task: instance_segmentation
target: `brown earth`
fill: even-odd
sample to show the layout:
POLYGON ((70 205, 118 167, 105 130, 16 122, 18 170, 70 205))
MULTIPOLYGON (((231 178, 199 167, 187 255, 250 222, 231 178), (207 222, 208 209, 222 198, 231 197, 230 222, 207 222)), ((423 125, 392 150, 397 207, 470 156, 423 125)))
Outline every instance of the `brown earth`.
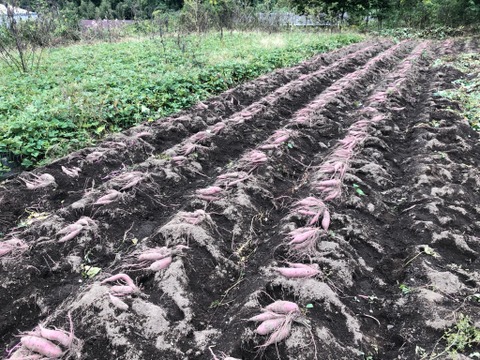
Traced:
POLYGON ((480 235, 480 155, 479 136, 458 113, 459 105, 433 95, 465 75, 449 66, 432 67, 434 60, 448 54, 478 51, 478 38, 439 41, 405 41, 395 45, 387 40, 368 41, 316 57, 293 68, 280 70, 238 87, 180 114, 115 135, 95 148, 84 149, 32 173, 53 175, 56 184, 29 191, 22 179, 34 179, 30 172, 0 183, 0 229, 3 243, 16 237, 27 245, 0 257, 0 343, 4 358, 31 358, 18 346, 20 333, 31 331, 39 324, 68 330, 70 313, 77 342, 63 357, 86 359, 213 359, 210 347, 219 359, 224 354, 241 359, 419 359, 448 358, 442 336, 464 314, 479 326, 480 235), (311 196, 326 200, 314 183, 331 177, 321 169, 353 135, 357 140, 342 180, 341 195, 326 202, 332 219, 328 231, 324 233, 319 222, 312 225, 322 232, 309 253, 289 249, 289 231, 307 226, 307 218, 293 214, 296 201, 311 196), (258 324, 245 321, 277 299, 297 302, 302 312, 285 340, 262 348, 268 337, 254 333, 258 324), (136 256, 151 247, 185 245, 166 269, 158 271, 132 268, 136 256), (112 274, 127 273, 141 290, 120 298, 129 308, 121 311, 110 299, 111 285, 99 283, 112 274), (318 264, 321 273, 308 279, 286 279, 273 268, 289 263, 318 264), (74 238, 60 242, 62 229, 85 217, 90 219, 74 238), (93 204, 113 188, 121 195, 106 206, 93 204), (216 185, 222 189, 209 200, 203 200, 197 191, 216 185), (265 162, 253 165, 252 149, 264 152, 265 162), (78 176, 69 176, 62 169, 80 168, 78 176), (91 279, 86 274, 93 266, 102 271, 91 279), (361 123, 369 123, 364 132, 354 133, 361 123), (193 225, 189 219, 193 212, 201 215, 193 225), (240 173, 239 177, 224 181, 224 176, 240 173), (287 134, 286 140, 276 142, 278 136, 287 134), (121 177, 134 171, 131 180, 121 177), (183 159, 176 157, 190 151, 183 159))

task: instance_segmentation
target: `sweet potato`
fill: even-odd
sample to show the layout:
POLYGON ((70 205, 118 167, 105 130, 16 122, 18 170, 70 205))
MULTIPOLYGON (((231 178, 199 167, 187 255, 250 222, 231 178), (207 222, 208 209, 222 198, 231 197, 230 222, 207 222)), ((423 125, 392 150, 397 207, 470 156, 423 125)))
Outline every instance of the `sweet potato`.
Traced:
POLYGON ((321 223, 322 227, 327 232, 330 225, 331 217, 330 219, 330 214, 328 210, 329 209, 325 209, 323 214, 323 218, 321 223))
POLYGON ((121 191, 129 189, 135 186, 145 178, 145 174, 139 171, 131 171, 133 172, 129 172, 121 174, 117 176, 111 180, 112 185, 120 188, 119 190, 121 191))
POLYGON ((33 174, 31 175, 35 178, 32 180, 28 180, 23 178, 19 178, 25 182, 27 188, 31 190, 47 187, 51 185, 56 186, 55 178, 51 175, 46 173, 45 174, 37 175, 33 174))
POLYGON ((28 245, 22 240, 15 237, 11 238, 11 239, 0 242, 0 257, 12 253, 25 251, 28 247, 28 245))
POLYGON ((278 300, 273 303, 269 305, 264 308, 264 311, 271 311, 280 314, 285 314, 297 313, 301 312, 297 304, 289 301, 279 300, 278 300))
POLYGON ((60 243, 65 242, 72 239, 78 235, 83 229, 83 226, 79 224, 71 224, 66 227, 58 232, 57 235, 59 235, 66 234, 57 241, 60 243))
POLYGON ((115 285, 110 288, 111 295, 119 297, 130 295, 133 294, 138 291, 138 288, 134 288, 130 286, 126 285, 115 285))
POLYGON ((275 344, 285 339, 289 336, 291 329, 291 321, 286 320, 278 329, 271 334, 271 335, 265 343, 260 346, 261 348, 266 347, 272 344, 275 344))
POLYGON ((304 228, 299 228, 292 231, 288 234, 291 236, 291 241, 288 243, 289 245, 302 243, 308 241, 315 241, 318 236, 319 230, 318 228, 308 227, 302 227, 304 228))
POLYGON ((287 268, 281 267, 283 268, 275 268, 276 272, 277 271, 282 275, 288 278, 307 278, 312 277, 320 273, 321 272, 317 269, 311 268, 287 268))
POLYGON ((214 134, 218 134, 225 128, 226 124, 223 122, 219 122, 209 128, 210 131, 214 134))
POLYGON ((77 167, 67 168, 63 166, 61 166, 62 172, 63 172, 68 176, 74 178, 78 177, 81 170, 81 169, 77 167))
POLYGON ((285 316, 277 318, 266 320, 261 323, 257 328, 256 330, 255 330, 257 334, 262 335, 266 335, 276 330, 282 326, 286 320, 285 316))
MULTIPOLYGON (((136 261, 128 263, 125 268, 141 269, 145 269, 154 271, 158 271, 165 268, 169 266, 172 261, 172 256, 179 254, 184 250, 189 248, 184 245, 176 245, 174 248, 160 247, 145 250, 138 254, 132 254, 136 259, 136 261)), ((190 214, 189 212, 184 214, 190 214)))
POLYGON ((93 152, 87 155, 85 159, 86 159, 86 161, 90 163, 94 163, 99 161, 103 159, 106 154, 106 151, 93 151, 93 152))
POLYGON ((61 348, 50 341, 41 337, 28 335, 26 336, 22 336, 21 341, 22 345, 26 348, 32 351, 52 359, 60 358, 64 353, 61 348))
POLYGON ((276 312, 269 311, 267 311, 260 314, 247 319, 247 321, 257 322, 280 318, 285 318, 285 315, 274 313, 276 312))
POLYGON ((57 232, 57 235, 61 235, 66 234, 57 241, 61 243, 72 239, 77 236, 80 232, 86 228, 95 227, 96 223, 90 218, 85 216, 83 216, 73 224, 67 226, 61 230, 57 232))
POLYGON ((109 293, 109 298, 111 303, 117 308, 123 311, 125 311, 129 309, 129 306, 124 302, 116 296, 113 295, 109 293))
POLYGON ((198 194, 203 195, 214 195, 222 192, 223 191, 222 188, 221 188, 217 186, 213 186, 203 189, 199 189, 195 192, 198 194))
POLYGON ((108 278, 103 280, 101 283, 102 285, 107 283, 116 282, 119 280, 123 281, 126 284, 131 287, 135 289, 137 288, 133 280, 126 274, 121 273, 112 276, 108 278))
POLYGON ((139 255, 138 258, 139 261, 155 261, 163 259, 171 255, 171 250, 165 247, 160 247, 162 248, 157 248, 149 250, 139 255))
POLYGON ((73 338, 72 334, 68 334, 68 333, 62 330, 54 330, 45 328, 41 326, 40 327, 40 336, 43 338, 48 340, 57 342, 67 348, 71 346, 73 338))
POLYGON ((217 186, 212 186, 204 189, 200 189, 196 190, 196 194, 197 198, 208 201, 216 201, 220 199, 223 195, 223 189, 217 186))
POLYGON ((203 210, 199 209, 192 212, 183 212, 179 213, 179 214, 183 220, 184 221, 188 223, 193 225, 197 225, 199 224, 208 218, 209 218, 209 215, 203 210))
POLYGON ((166 268, 170 265, 172 261, 172 257, 170 256, 159 260, 158 260, 152 263, 148 268, 148 269, 156 272, 166 268))
POLYGON ((113 189, 109 189, 106 194, 98 199, 94 204, 95 205, 104 205, 109 204, 114 201, 118 199, 121 195, 122 194, 118 191, 113 189))

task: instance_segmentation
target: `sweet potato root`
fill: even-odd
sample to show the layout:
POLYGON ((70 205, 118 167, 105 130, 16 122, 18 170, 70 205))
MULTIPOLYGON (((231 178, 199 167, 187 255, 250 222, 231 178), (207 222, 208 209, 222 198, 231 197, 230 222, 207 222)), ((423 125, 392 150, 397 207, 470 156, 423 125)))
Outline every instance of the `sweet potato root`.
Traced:
POLYGON ((56 186, 55 178, 51 175, 46 173, 44 174, 38 175, 32 174, 33 180, 28 180, 23 178, 19 178, 25 182, 27 188, 31 190, 43 188, 50 186, 56 186))

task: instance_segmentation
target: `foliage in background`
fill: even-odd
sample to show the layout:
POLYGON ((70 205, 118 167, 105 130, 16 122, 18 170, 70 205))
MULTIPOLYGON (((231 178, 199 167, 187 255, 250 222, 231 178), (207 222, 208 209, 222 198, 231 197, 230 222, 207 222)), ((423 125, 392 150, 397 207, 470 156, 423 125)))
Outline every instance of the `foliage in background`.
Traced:
MULTIPOLYGON (((352 30, 375 31, 382 35, 392 35, 399 37, 410 35, 421 37, 431 37, 440 38, 479 31, 480 7, 480 0, 57 0, 63 22, 57 26, 62 30, 55 33, 69 40, 78 40, 82 35, 78 26, 79 20, 94 19, 123 19, 139 21, 153 20, 160 15, 176 19, 175 24, 179 32, 217 30, 221 32, 225 30, 258 29, 272 31, 287 27, 281 21, 273 27, 259 14, 267 13, 274 17, 286 11, 310 16, 312 22, 332 29, 348 27, 352 30)), ((42 7, 37 4, 37 0, 16 0, 29 10, 41 11, 42 7)), ((100 39, 108 38, 100 31, 100 39)))
POLYGON ((119 131, 145 120, 152 121, 178 111, 212 95, 217 94, 237 84, 278 68, 292 65, 317 53, 326 51, 361 40, 361 36, 350 34, 323 35, 316 33, 295 32, 278 34, 228 32, 221 41, 218 32, 202 36, 167 36, 105 44, 79 45, 50 49, 37 74, 21 75, 0 65, 0 153, 12 153, 21 158, 24 167, 36 164, 47 156, 57 156, 91 143, 108 132, 119 131))
MULTIPOLYGON (((175 12, 182 17, 182 22, 186 28, 193 27, 198 31, 203 28, 218 29, 228 28, 228 24, 243 19, 255 17, 259 12, 277 12, 285 9, 298 14, 308 14, 314 16, 317 21, 327 23, 333 26, 354 26, 360 29, 384 29, 411 28, 415 29, 456 28, 460 26, 478 26, 480 15, 480 0, 57 0, 56 5, 71 19, 119 19, 138 20, 153 19, 155 13, 170 13, 175 12)), ((26 9, 37 11, 36 0, 16 0, 26 9)))
POLYGON ((324 17, 333 22, 364 27, 373 26, 379 28, 393 28, 404 27, 422 29, 441 27, 452 27, 477 25, 480 17, 480 0, 290 0, 290 5, 299 12, 315 14, 324 17))
POLYGON ((437 26, 435 27, 430 27, 425 29, 409 28, 385 28, 378 30, 369 31, 369 34, 374 36, 391 37, 401 40, 402 39, 425 38, 432 39, 445 39, 451 37, 469 36, 469 35, 480 32, 480 26, 472 26, 466 27, 462 26, 456 27, 437 26))

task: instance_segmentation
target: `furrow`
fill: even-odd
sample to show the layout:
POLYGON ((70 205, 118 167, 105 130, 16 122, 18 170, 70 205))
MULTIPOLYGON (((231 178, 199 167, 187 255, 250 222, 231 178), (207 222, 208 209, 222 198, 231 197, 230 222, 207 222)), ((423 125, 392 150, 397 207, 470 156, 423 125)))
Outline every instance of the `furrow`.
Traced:
MULTIPOLYGON (((292 262, 304 260, 318 264, 321 268, 330 273, 329 277, 320 282, 313 279, 299 281, 286 279, 275 275, 271 264, 261 272, 267 276, 262 285, 256 277, 255 283, 244 286, 250 287, 252 294, 250 300, 257 299, 257 308, 270 301, 262 293, 262 289, 274 298, 285 299, 302 303, 313 302, 318 305, 307 313, 316 318, 315 323, 318 329, 327 326, 326 330, 328 335, 332 340, 343 332, 349 333, 350 345, 342 350, 344 344, 332 342, 327 348, 323 348, 323 355, 330 354, 338 356, 339 352, 346 356, 352 356, 365 340, 361 323, 355 315, 356 311, 349 309, 349 303, 341 300, 348 288, 355 287, 353 280, 361 274, 366 274, 370 276, 373 269, 364 262, 362 255, 350 243, 343 233, 334 230, 336 234, 322 237, 315 252, 295 255, 291 253, 277 252, 277 260, 281 260, 288 257, 292 262), (326 312, 337 319, 337 326, 333 328, 321 320, 325 311, 321 309, 326 307, 326 312)), ((395 88, 406 92, 415 87, 415 76, 417 67, 415 63, 426 48, 427 43, 419 45, 407 59, 386 79, 387 89, 395 88), (406 76, 412 80, 410 82, 398 81, 406 76)), ((279 236, 286 243, 286 233, 304 223, 304 218, 291 215, 285 218, 284 223, 280 222, 280 228, 268 237, 275 243, 270 245, 270 249, 277 247, 279 236)), ((237 341, 230 348, 221 346, 223 350, 237 355, 241 352, 245 357, 245 347, 249 347, 254 352, 254 346, 258 342, 253 340, 241 343, 237 341)), ((378 95, 386 91, 380 89, 365 101, 366 110, 371 104, 383 110, 386 105, 387 98, 380 102, 378 95)), ((315 189, 292 186, 294 193, 315 194, 315 189)), ((342 217, 334 211, 332 217, 333 229, 339 228, 337 222, 342 221, 342 217)), ((242 310, 243 303, 237 308, 231 309, 231 315, 238 313, 239 319, 248 310, 242 310)), ((299 350, 294 342, 287 344, 287 349, 293 353, 299 350)), ((308 337, 308 329, 297 329, 297 336, 308 337)), ((352 128, 358 123, 366 120, 366 116, 358 114, 352 128)), ((309 359, 314 355, 312 350, 304 354, 302 358, 309 359)), ((222 336, 217 342, 225 345, 226 337, 222 336)), ((387 90, 388 97, 394 96, 403 97, 387 90)), ((249 331, 245 329, 243 339, 249 338, 249 331)), ((372 119, 376 118, 371 109, 367 111, 372 119)), ((273 192, 272 197, 277 198, 280 194, 273 192)), ((333 204, 330 208, 330 213, 337 207, 333 204)), ((232 325, 236 323, 235 319, 231 319, 232 325)), ((321 154, 317 159, 323 160, 321 154)), ((281 194, 288 195, 284 190, 281 194)), ((377 123, 378 118, 371 123, 377 123)), ((359 112, 364 113, 365 109, 359 112)))
MULTIPOLYGON (((405 102, 405 109, 393 115, 391 119, 377 128, 376 138, 381 142, 370 143, 364 156, 354 165, 355 173, 362 181, 362 187, 368 195, 380 194, 365 204, 361 201, 351 205, 344 225, 350 224, 368 237, 358 237, 355 247, 359 248, 367 262, 373 263, 373 259, 378 260, 373 269, 382 283, 399 285, 386 288, 374 287, 370 290, 385 300, 381 307, 376 305, 372 314, 380 321, 390 323, 392 328, 379 339, 385 349, 379 356, 390 358, 399 354, 405 359, 414 357, 420 347, 427 357, 442 351, 443 344, 436 349, 428 345, 437 343, 448 327, 452 327, 462 315, 469 316, 474 321, 478 321, 477 308, 471 300, 478 288, 478 253, 480 249, 478 235, 479 229, 477 205, 479 194, 471 190, 479 186, 478 161, 478 134, 473 131, 464 119, 453 111, 459 105, 431 95, 444 86, 451 86, 448 82, 455 73, 431 79, 438 69, 432 69, 431 73, 423 74, 424 84, 416 96, 417 102, 405 102), (415 342, 408 341, 404 335, 416 331, 415 342), (400 135, 392 142, 392 132, 400 135), (360 227, 358 218, 363 220, 364 225, 360 227), (353 207, 357 218, 353 219, 353 207), (401 348, 398 342, 405 342, 401 348)), ((464 48, 461 42, 454 52, 464 48)))

